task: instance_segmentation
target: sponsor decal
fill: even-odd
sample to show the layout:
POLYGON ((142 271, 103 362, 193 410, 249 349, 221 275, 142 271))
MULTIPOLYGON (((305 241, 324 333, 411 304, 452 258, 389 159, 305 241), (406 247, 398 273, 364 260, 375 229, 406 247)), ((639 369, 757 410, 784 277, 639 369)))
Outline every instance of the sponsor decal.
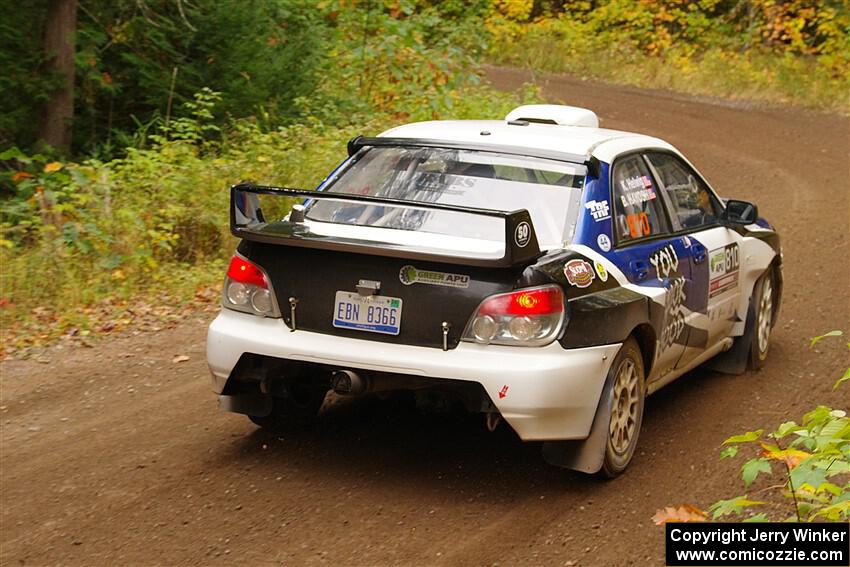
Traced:
POLYGON ((644 175, 640 177, 634 177, 625 179, 620 182, 622 193, 620 196, 621 201, 624 207, 636 205, 652 200, 656 199, 657 196, 654 190, 651 179, 648 176, 644 175))
POLYGON ((708 295, 710 299, 736 289, 738 284, 740 263, 739 252, 739 247, 736 243, 721 248, 715 249, 709 252, 709 288, 708 295))
POLYGON ((597 243, 600 249, 606 252, 610 251, 611 247, 611 242, 609 237, 605 234, 600 234, 597 238, 597 243))
POLYGON ((661 281, 678 272, 679 259, 673 246, 668 244, 655 252, 650 256, 649 260, 652 265, 656 269, 657 279, 661 281))
POLYGON ((600 201, 593 200, 586 202, 585 206, 595 221, 598 222, 610 218, 610 208, 607 200, 600 201))
POLYGON ((523 248, 529 243, 531 232, 530 226, 527 222, 523 221, 516 226, 515 233, 515 242, 518 247, 523 248))
POLYGON ((659 354, 673 345, 679 337, 684 328, 684 304, 686 297, 684 290, 685 278, 678 272, 679 260, 677 254, 673 246, 669 244, 650 255, 649 261, 655 267, 657 280, 666 286, 667 291, 665 302, 664 319, 661 335, 658 340, 659 354))
POLYGON ((564 267, 564 273, 570 285, 580 288, 585 288, 589 286, 595 278, 595 274, 590 264, 584 260, 578 259, 573 259, 566 263, 564 267))
POLYGON ((468 288, 470 279, 469 275, 449 273, 435 271, 421 270, 411 265, 405 265, 400 269, 399 278, 402 284, 407 285, 412 285, 416 283, 458 288, 468 288))
POLYGON ((630 236, 633 238, 637 238, 650 235, 651 233, 651 227, 647 212, 641 212, 639 213, 626 215, 626 219, 629 229, 630 236))
POLYGON ((600 261, 595 261, 594 264, 595 269, 599 277, 602 282, 606 282, 608 279, 608 273, 604 265, 600 261))
POLYGON ((498 394, 500 399, 501 399, 505 398, 509 389, 509 385, 504 385, 501 389, 498 394))

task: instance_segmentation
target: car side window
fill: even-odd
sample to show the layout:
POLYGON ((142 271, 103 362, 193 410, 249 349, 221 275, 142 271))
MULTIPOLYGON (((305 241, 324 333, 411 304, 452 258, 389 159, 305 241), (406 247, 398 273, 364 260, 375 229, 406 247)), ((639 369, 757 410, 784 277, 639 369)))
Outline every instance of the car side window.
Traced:
POLYGON ((615 215, 614 229, 616 233, 617 242, 621 244, 636 240, 669 232, 667 223, 654 181, 646 164, 638 154, 620 159, 615 163, 612 178, 615 215))
POLYGON ((719 204, 702 179, 682 160, 676 156, 665 153, 650 153, 646 156, 654 168, 671 209, 671 213, 675 218, 682 229, 690 229, 718 223, 721 208, 719 204))

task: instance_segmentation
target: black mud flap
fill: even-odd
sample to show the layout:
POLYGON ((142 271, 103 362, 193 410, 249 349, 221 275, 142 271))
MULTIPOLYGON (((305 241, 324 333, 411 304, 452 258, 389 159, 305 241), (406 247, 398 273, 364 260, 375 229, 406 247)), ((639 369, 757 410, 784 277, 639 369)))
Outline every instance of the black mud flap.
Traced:
POLYGON ((735 338, 732 346, 728 351, 721 353, 704 363, 703 367, 713 371, 729 374, 739 375, 744 373, 747 369, 752 342, 754 340, 755 326, 755 311, 752 298, 749 303, 744 333, 742 336, 735 338))
POLYGON ((609 378, 604 386, 588 437, 584 440, 548 441, 543 444, 542 452, 544 460, 551 465, 570 469, 589 474, 595 474, 601 470, 603 463, 607 444, 610 415, 612 410, 613 390, 613 381, 609 378))
POLYGON ((258 417, 264 417, 272 414, 273 402, 273 398, 269 395, 258 393, 248 393, 250 394, 227 395, 219 395, 219 406, 220 410, 230 412, 243 414, 258 417))

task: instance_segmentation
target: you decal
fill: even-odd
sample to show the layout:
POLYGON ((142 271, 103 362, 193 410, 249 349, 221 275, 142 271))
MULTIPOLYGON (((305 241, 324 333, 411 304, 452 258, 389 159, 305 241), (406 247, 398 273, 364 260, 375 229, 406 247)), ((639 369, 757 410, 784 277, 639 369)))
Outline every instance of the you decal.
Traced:
POLYGON ((651 254, 649 261, 655 268, 658 281, 666 284, 667 291, 662 332, 659 338, 659 351, 662 352, 672 346, 681 334, 684 328, 684 303, 687 297, 684 290, 685 278, 678 272, 679 262, 678 255, 672 245, 668 245, 651 254))
POLYGON ((673 246, 669 244, 658 250, 651 255, 649 259, 650 262, 656 270, 658 280, 661 281, 672 273, 677 273, 679 262, 678 256, 673 246))

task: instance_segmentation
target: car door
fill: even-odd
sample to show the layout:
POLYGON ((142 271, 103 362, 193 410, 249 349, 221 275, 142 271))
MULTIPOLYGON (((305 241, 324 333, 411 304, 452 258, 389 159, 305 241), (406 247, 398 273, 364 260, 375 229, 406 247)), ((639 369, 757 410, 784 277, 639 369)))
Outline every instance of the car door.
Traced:
POLYGON ((660 185, 674 231, 685 238, 693 283, 686 305, 686 324, 690 331, 688 345, 677 365, 684 366, 706 349, 728 336, 736 319, 736 309, 741 294, 739 273, 741 244, 741 235, 720 224, 721 204, 706 182, 689 164, 672 152, 646 152, 646 157, 660 185))
POLYGON ((649 378, 650 382, 657 380, 673 370, 684 351, 688 338, 688 331, 685 325, 683 303, 690 285, 691 271, 685 239, 672 233, 669 220, 660 196, 660 190, 644 157, 639 152, 620 157, 613 163, 611 179, 611 201, 613 205, 613 227, 614 247, 609 256, 628 278, 631 289, 649 297, 650 316, 656 335, 656 347, 653 368, 649 378))

